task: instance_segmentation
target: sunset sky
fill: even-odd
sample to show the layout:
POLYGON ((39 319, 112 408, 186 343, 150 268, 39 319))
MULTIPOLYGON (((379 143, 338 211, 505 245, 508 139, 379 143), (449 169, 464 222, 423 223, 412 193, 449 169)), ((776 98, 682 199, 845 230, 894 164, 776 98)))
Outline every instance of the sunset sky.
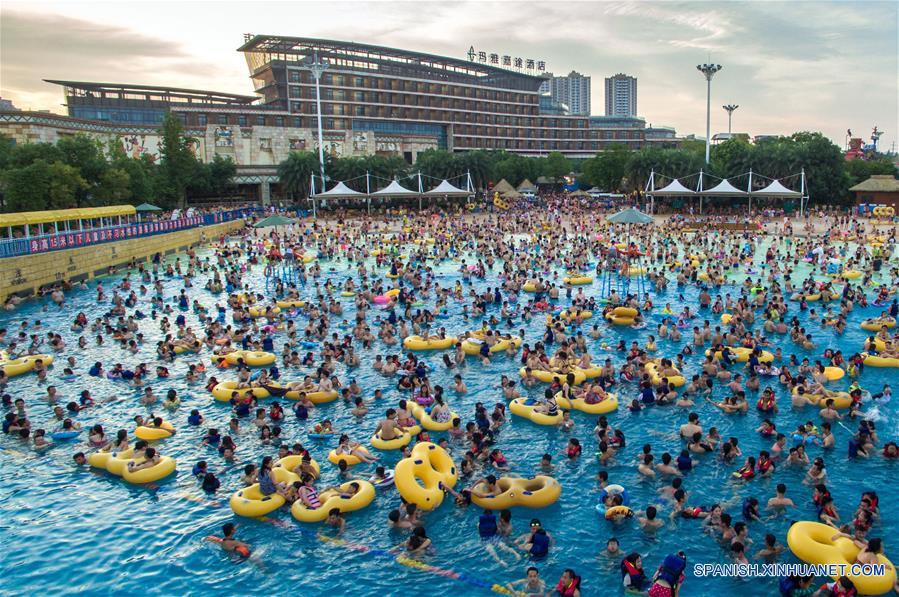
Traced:
POLYGON ((721 104, 740 104, 734 115, 734 131, 753 134, 789 134, 798 130, 820 130, 842 146, 847 128, 866 139, 875 125, 885 132, 880 145, 885 150, 898 138, 897 2, 489 2, 153 2, 120 0, 116 2, 3 2, 0 26, 0 95, 23 109, 63 111, 61 88, 41 82, 46 78, 183 87, 252 94, 245 61, 236 50, 246 33, 319 37, 375 44, 464 58, 468 48, 547 61, 547 69, 561 75, 573 70, 592 76, 592 113, 604 114, 604 77, 620 72, 638 77, 638 111, 650 124, 675 126, 679 134, 705 134, 705 82, 694 66, 709 59, 724 66, 712 84, 712 133, 726 131, 727 119, 721 104))

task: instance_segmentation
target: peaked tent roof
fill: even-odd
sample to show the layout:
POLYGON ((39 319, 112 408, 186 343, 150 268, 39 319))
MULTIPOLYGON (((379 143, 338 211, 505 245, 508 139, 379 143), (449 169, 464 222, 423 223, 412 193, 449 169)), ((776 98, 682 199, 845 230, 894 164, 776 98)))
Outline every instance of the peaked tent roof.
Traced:
POLYGON ((726 179, 722 179, 717 185, 709 189, 705 189, 701 191, 697 191, 698 194, 707 195, 734 196, 739 196, 746 195, 747 192, 737 188, 730 184, 730 182, 726 179))
POLYGON ((400 185, 398 181, 394 180, 385 188, 375 192, 371 195, 380 197, 387 196, 418 196, 420 193, 405 188, 400 185))
POLYGON ((790 190, 781 184, 778 180, 774 180, 767 186, 757 191, 752 191, 751 195, 757 196, 778 197, 797 197, 802 196, 800 192, 790 190))
POLYGON ((675 179, 666 186, 660 189, 648 192, 649 195, 662 196, 695 195, 696 192, 683 186, 678 179, 675 179))
POLYGON ((493 187, 492 191, 497 192, 501 194, 511 191, 515 190, 513 186, 504 179, 503 179, 493 187))
POLYGON ((653 217, 634 208, 629 208, 621 211, 608 217, 607 220, 612 223, 621 224, 647 224, 653 222, 653 217))
POLYGON ((437 195, 446 196, 450 195, 465 196, 472 194, 468 191, 456 187, 444 179, 438 186, 424 193, 426 195, 437 195))
POLYGON ((360 197, 366 194, 351 189, 342 182, 338 182, 332 189, 314 195, 314 197, 340 198, 347 197, 360 197))
POLYGON ((849 191, 876 192, 899 192, 899 181, 893 175, 872 175, 870 178, 850 188, 849 191))
POLYGON ((518 191, 531 190, 536 190, 536 186, 527 178, 518 186, 518 191))

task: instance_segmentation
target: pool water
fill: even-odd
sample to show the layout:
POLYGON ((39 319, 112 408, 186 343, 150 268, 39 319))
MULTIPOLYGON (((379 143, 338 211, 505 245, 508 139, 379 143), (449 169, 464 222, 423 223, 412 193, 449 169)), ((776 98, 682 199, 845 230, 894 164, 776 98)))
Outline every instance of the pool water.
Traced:
MULTIPOLYGON (((150 381, 160 399, 170 387, 181 395, 181 408, 165 415, 180 432, 160 444, 161 452, 178 459, 178 473, 150 487, 134 486, 99 471, 73 468, 71 455, 85 445, 60 443, 41 455, 9 436, 0 438, 0 535, 3 593, 18 594, 40 587, 45 593, 142 594, 243 594, 280 593, 294 587, 302 594, 382 595, 420 589, 430 595, 491 594, 489 585, 523 578, 528 564, 500 552, 508 568, 488 557, 476 531, 479 508, 458 509, 450 499, 423 519, 435 550, 421 559, 433 568, 423 570, 403 564, 384 551, 401 543, 407 535, 386 528, 387 513, 400 503, 395 489, 384 491, 368 509, 348 515, 343 545, 318 538, 324 527, 296 523, 285 508, 263 522, 232 515, 227 498, 240 487, 240 469, 277 449, 261 444, 248 419, 238 440, 237 463, 227 466, 215 450, 199 447, 206 427, 227 428, 231 410, 206 392, 203 383, 189 384, 183 379, 188 365, 200 358, 181 355, 169 366, 172 377, 150 381), (204 537, 219 534, 222 523, 240 521, 238 537, 251 545, 255 556, 248 562, 227 555, 204 537), (217 495, 204 495, 189 469, 202 458, 223 483, 217 495), (207 420, 202 429, 186 425, 190 409, 199 408, 207 420)), ((678 519, 655 534, 643 533, 634 519, 613 525, 593 511, 598 498, 596 442, 591 433, 596 417, 574 411, 575 429, 567 433, 510 415, 497 440, 516 474, 533 476, 542 454, 551 453, 564 491, 558 503, 540 510, 513 508, 515 536, 526 532, 531 517, 539 517, 556 542, 547 560, 536 563, 548 586, 554 586, 564 568, 573 568, 582 576, 584 595, 621 593, 619 562, 599 556, 609 537, 618 537, 625 552, 640 551, 649 576, 667 554, 684 548, 691 563, 727 561, 728 557, 717 540, 701 531, 699 521, 678 519), (583 457, 570 463, 561 453, 570 437, 578 437, 585 448, 583 457)), ((69 330, 76 313, 84 311, 91 321, 99 315, 94 282, 87 291, 72 291, 63 310, 45 300, 31 301, 0 315, 0 326, 14 332, 23 321, 42 320, 42 332, 59 331, 68 344, 49 377, 67 403, 89 388, 96 400, 116 396, 122 400, 89 408, 76 417, 85 429, 100 421, 111 437, 119 427, 133 431, 132 416, 149 412, 138 403, 140 391, 119 383, 85 375, 92 362, 155 365, 155 344, 163 335, 156 320, 140 321, 145 340, 138 355, 127 354, 111 342, 79 351, 76 332, 69 330), (79 378, 68 383, 60 379, 66 355, 77 357, 79 378)), ((759 550, 768 531, 785 545, 790 520, 815 519, 810 488, 802 484, 806 469, 780 467, 775 476, 736 486, 729 475, 741 464, 725 465, 709 454, 684 481, 691 505, 736 500, 730 514, 739 521, 741 499, 755 495, 763 505, 782 481, 798 507, 786 515, 750 525, 751 554, 759 550)), ((309 442, 305 431, 317 420, 330 417, 336 428, 366 445, 383 411, 402 397, 394 383, 369 368, 374 354, 397 353, 378 343, 373 351, 361 351, 363 366, 351 371, 337 369, 341 381, 356 377, 372 410, 359 423, 339 400, 318 408, 308 422, 296 420, 290 410, 281 425, 288 445, 300 440, 323 466, 322 487, 337 482, 336 469, 325 461, 336 441, 309 442), (370 397, 380 387, 386 396, 377 404, 370 397)), ((898 561, 899 503, 894 492, 896 465, 878 457, 848 461, 846 452, 848 429, 834 425, 838 448, 825 455, 831 491, 844 520, 851 516, 862 490, 879 490, 883 518, 869 535, 886 537, 886 554, 898 561)), ((685 409, 654 406, 634 415, 622 406, 609 420, 627 436, 628 446, 608 468, 610 482, 625 486, 637 508, 660 502, 657 491, 667 480, 644 481, 636 471, 635 459, 643 443, 652 443, 656 457, 666 450, 676 457, 682 446, 675 429, 687 419, 685 409)), ((466 420, 473 420, 475 402, 503 401, 498 385, 500 374, 516 378, 520 360, 497 357, 486 367, 472 358, 461 372, 470 392, 463 397, 447 391, 448 404, 466 420)), ((861 349, 866 333, 857 326, 863 318, 879 314, 878 308, 856 309, 843 336, 808 321, 809 315, 791 304, 819 348, 805 352, 785 338, 774 339, 787 355, 819 359, 825 347, 841 348, 846 356, 861 349)), ((744 455, 755 455, 772 444, 754 431, 764 417, 752 407, 747 415, 726 415, 700 400, 692 409, 699 413, 705 429, 717 425, 722 437, 738 436, 744 455)), ((777 579, 696 579, 689 568, 682 595, 722 595, 735 590, 750 595, 776 595, 777 579)), ((47 386, 30 373, 11 380, 7 392, 25 399, 33 428, 54 429, 51 408, 43 399, 47 386)), ((624 356, 603 350, 600 344, 644 339, 655 332, 655 323, 640 331, 602 324, 603 340, 587 340, 595 363, 609 355, 620 368, 624 356)), ((808 420, 819 422, 816 409, 792 410, 786 389, 771 378, 779 399, 778 429, 785 432, 808 420)), ((677 287, 672 281, 667 291, 653 295, 657 314, 667 302, 676 310, 699 306, 696 286, 677 287)), ((884 383, 897 381, 895 369, 865 368, 863 386, 877 393, 884 383)), ((877 428, 882 441, 897 438, 896 401, 884 407, 877 428)), ((226 298, 203 290, 207 275, 200 274, 188 295, 214 311, 226 298)), ((450 318, 438 322, 454 334, 480 325, 463 319, 461 303, 450 301, 450 318)), ((454 370, 446 370, 438 352, 423 354, 433 367, 432 382, 451 389, 454 370)), ((355 272, 342 261, 324 261, 325 275, 338 284, 355 272)), ((449 287, 459 278, 457 262, 437 265, 438 283, 449 287)), ((542 337, 542 317, 527 324, 516 320, 531 345, 542 337)), ((679 345, 660 339, 658 356, 674 356, 689 339, 686 335, 679 345)), ((262 266, 255 266, 244 280, 265 293, 262 266)), ((166 299, 177 296, 182 280, 163 277, 166 299)), ((636 386, 619 384, 616 390, 625 404, 637 395, 636 386)), ((282 380, 301 379, 313 369, 282 369, 282 380)), ((473 282, 478 291, 497 286, 495 276, 473 282)), ((699 356, 691 357, 685 376, 700 372, 699 356)), ((354 317, 353 299, 343 299, 347 321, 354 317)), ((103 279, 108 297, 121 276, 103 279)), ((399 452, 382 453, 384 465, 396 463, 399 452)), ((712 398, 720 401, 728 392, 719 382, 712 398)), ((196 332, 202 329, 194 313, 185 314, 196 332)), ((454 443, 454 456, 458 464, 466 447, 454 443)), ((306 298, 314 295, 313 281, 301 290, 306 298)), ((726 286, 722 291, 738 297, 738 286, 726 286)), ((829 386, 845 390, 849 377, 829 386)), ((375 465, 356 467, 367 477, 375 465)), ((671 506, 658 504, 666 521, 671 506)), ((546 388, 541 384, 530 390, 536 397, 546 388)), ((584 291, 598 293, 598 279, 584 291)), ((823 451, 813 446, 810 459, 823 451)), ((758 394, 748 392, 751 407, 758 394)), ((718 317, 707 312, 714 328, 718 317)), ((276 338, 278 355, 284 338, 276 338)))

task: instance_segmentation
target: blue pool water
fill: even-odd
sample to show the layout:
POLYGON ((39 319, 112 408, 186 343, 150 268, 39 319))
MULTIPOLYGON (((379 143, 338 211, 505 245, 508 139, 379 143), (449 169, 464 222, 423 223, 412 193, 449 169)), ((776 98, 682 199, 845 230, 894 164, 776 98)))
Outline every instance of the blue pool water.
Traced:
MULTIPOLYGON (((172 378, 150 382, 159 397, 173 387, 183 398, 179 411, 166 415, 180 432, 160 445, 164 454, 178 458, 178 473, 152 487, 134 486, 100 472, 74 469, 70 456, 84 445, 60 444, 41 455, 11 437, 0 437, 0 532, 2 592, 19 594, 37 587, 48 593, 180 594, 200 591, 211 594, 249 594, 285 592, 380 595, 420 589, 430 595, 491 594, 487 586, 524 577, 526 560, 504 568, 486 556, 476 531, 478 508, 458 509, 450 501, 425 517, 425 525, 436 549, 424 559, 431 566, 463 575, 456 578, 404 566, 382 552, 402 542, 406 535, 386 529, 386 514, 400 502, 394 489, 381 494, 368 509, 348 515, 344 539, 375 551, 351 549, 316 539, 321 527, 296 523, 285 509, 266 521, 238 519, 227 505, 243 464, 256 462, 276 449, 262 445, 248 423, 238 439, 237 464, 227 467, 215 451, 199 447, 204 430, 187 426, 189 410, 199 407, 208 425, 226 429, 231 412, 226 404, 215 402, 202 385, 184 382, 187 365, 199 359, 180 356, 170 367, 172 378), (254 561, 238 561, 203 539, 229 520, 242 523, 237 536, 253 545, 254 561), (190 472, 191 465, 204 458, 223 483, 217 496, 204 496, 190 472)), ((582 576, 585 595, 620 594, 618 563, 599 556, 609 536, 619 537, 623 550, 641 552, 649 575, 666 554, 684 548, 691 563, 724 561, 727 557, 717 541, 700 530, 699 521, 676 520, 654 535, 643 533, 634 520, 615 525, 598 517, 593 508, 598 499, 593 417, 574 411, 575 429, 569 433, 535 425, 511 414, 497 442, 521 476, 532 476, 543 452, 552 453, 563 494, 557 503, 543 510, 513 509, 514 534, 526 533, 531 517, 539 517, 556 541, 549 558, 536 564, 548 585, 554 586, 564 568, 572 567, 582 576), (585 445, 584 457, 569 463, 560 453, 573 435, 585 445)), ((0 326, 15 331, 23 320, 41 319, 43 331, 59 331, 69 344, 49 376, 67 403, 89 388, 96 400, 118 395, 120 402, 99 405, 77 415, 83 428, 100 421, 111 436, 119 427, 133 431, 132 416, 148 412, 138 404, 139 391, 108 380, 88 377, 85 370, 95 361, 132 367, 143 361, 155 367, 155 342, 162 337, 157 320, 139 322, 146 339, 139 355, 129 355, 110 342, 79 351, 69 324, 81 310, 92 320, 99 315, 94 282, 87 291, 72 291, 63 310, 41 299, 0 315, 0 326), (75 355, 81 377, 67 384, 61 378, 64 358, 75 355)), ((723 465, 711 454, 684 480, 693 505, 756 496, 763 504, 783 481, 798 507, 786 516, 750 525, 754 554, 769 531, 783 544, 791 519, 814 519, 810 488, 801 484, 806 470, 780 468, 774 477, 736 486, 729 478, 736 465, 723 465)), ((849 462, 846 456, 848 431, 836 424, 837 449, 825 455, 832 493, 844 520, 852 514, 863 489, 879 490, 883 516, 870 535, 886 537, 886 555, 899 559, 897 540, 899 503, 893 491, 896 464, 876 457, 849 462)), ((336 374, 344 381, 357 377, 372 410, 359 424, 340 401, 320 407, 307 424, 289 414, 282 425, 287 442, 302 441, 323 466, 325 485, 336 481, 336 471, 324 458, 335 443, 307 441, 306 428, 318 418, 330 417, 337 429, 366 444, 383 411, 401 398, 394 381, 378 375, 368 365, 373 355, 393 353, 380 344, 371 352, 362 351, 363 365, 349 373, 341 367, 336 374), (385 389, 385 399, 377 404, 369 399, 376 388, 385 389)), ((638 508, 657 501, 657 490, 665 481, 642 481, 634 462, 642 444, 651 442, 655 453, 679 453, 682 443, 673 435, 687 413, 674 407, 655 407, 633 415, 623 407, 609 418, 628 438, 628 447, 609 468, 610 482, 625 485, 638 508)), ((475 403, 503 401, 497 386, 501 374, 517 377, 519 361, 502 357, 485 367, 471 358, 462 373, 470 392, 461 398, 447 391, 448 404, 468 421, 473 418, 475 403)), ((816 360, 828 345, 849 354, 861 349, 865 335, 857 323, 880 312, 871 307, 853 312, 847 333, 838 338, 829 329, 808 322, 808 312, 799 315, 819 347, 813 352, 802 351, 784 337, 776 340, 786 353, 816 360)), ((694 407, 706 427, 716 425, 723 437, 738 436, 744 455, 756 455, 772 443, 754 432, 763 417, 753 409, 746 415, 726 416, 702 401, 694 407)), ((698 579, 689 575, 681 595, 721 595, 734 590, 750 595, 776 594, 776 579, 698 579)), ((42 400, 47 386, 30 374, 11 380, 7 391, 26 400, 33 428, 53 428, 51 407, 42 400)), ((655 329, 606 328, 606 338, 589 342, 595 363, 610 354, 619 367, 624 356, 603 351, 599 344, 644 339, 655 329)), ((786 390, 771 378, 779 399, 778 430, 786 431, 807 420, 819 422, 816 409, 791 410, 786 390)), ((673 285, 653 298, 658 312, 664 304, 698 306, 697 288, 673 285)), ((896 369, 866 369, 863 386, 875 392, 896 377, 896 369)), ((451 318, 441 322, 451 333, 479 327, 476 322, 463 320, 460 303, 451 302, 451 318)), ((210 308, 226 297, 204 291, 205 275, 199 275, 188 294, 210 308)), ((894 401, 877 427, 882 441, 898 437, 894 401)), ((424 355, 434 367, 433 382, 451 388, 453 373, 440 366, 440 352, 424 355)), ((541 339, 541 317, 526 325, 517 321, 514 329, 526 328, 526 343, 541 339)), ((438 266, 440 285, 455 283, 457 262, 438 266)), ((322 262, 340 271, 327 274, 338 283, 350 275, 344 262, 322 262)), ((657 355, 673 356, 687 340, 676 346, 662 339, 657 355)), ((166 298, 177 295, 180 279, 164 278, 166 298)), ((261 265, 245 279, 264 292, 261 265)), ((619 397, 629 400, 636 395, 635 386, 618 385, 619 397)), ((282 370, 283 379, 300 379, 312 370, 282 370)), ((693 356, 685 376, 699 372, 699 357, 693 356)), ((354 316, 352 299, 343 299, 346 320, 354 316)), ((103 279, 108 296, 121 277, 103 279)), ((496 283, 489 277, 474 284, 480 291, 496 283)), ((723 399, 727 388, 718 383, 713 399, 723 399)), ((193 312, 187 318, 196 332, 202 328, 193 312)), ((398 452, 383 455, 384 464, 395 464, 398 452)), ((454 445, 457 463, 466 448, 454 445)), ((822 453, 821 448, 811 448, 811 459, 822 453)), ((739 521, 739 504, 729 511, 739 521)), ((849 379, 830 385, 845 389, 849 379)), ((722 290, 738 296, 736 285, 722 290)), ((302 292, 312 297, 311 283, 302 292)))

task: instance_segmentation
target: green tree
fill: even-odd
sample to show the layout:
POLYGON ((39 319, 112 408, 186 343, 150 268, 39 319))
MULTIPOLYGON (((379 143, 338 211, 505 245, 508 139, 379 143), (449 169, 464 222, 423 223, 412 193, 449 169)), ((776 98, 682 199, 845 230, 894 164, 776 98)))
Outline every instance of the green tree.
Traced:
POLYGON ((217 196, 221 197, 228 193, 234 186, 233 180, 237 173, 236 165, 230 157, 216 155, 211 162, 205 164, 209 174, 209 183, 210 191, 217 196))
POLYGON ((159 149, 161 160, 161 173, 163 180, 162 188, 163 196, 159 198, 165 199, 168 206, 176 205, 182 208, 186 206, 186 191, 197 172, 197 160, 191 148, 193 140, 185 135, 180 120, 170 112, 165 117, 160 130, 160 142, 159 149))
POLYGON ((543 175, 552 180, 558 180, 571 172, 571 161, 559 152, 551 152, 547 157, 543 165, 543 175))
MULTIPOLYGON (((278 165, 278 174, 282 188, 295 199, 308 198, 310 191, 310 176, 319 173, 319 163, 317 155, 308 151, 292 152, 278 165)), ((320 181, 316 181, 317 187, 320 181)), ((318 193, 322 190, 317 188, 318 193)))
POLYGON ((891 175, 895 177, 898 173, 895 165, 889 157, 881 156, 872 159, 864 160, 857 159, 846 162, 845 169, 848 176, 847 183, 849 187, 853 186, 875 175, 891 175))
POLYGON ((49 163, 41 158, 24 167, 8 169, 3 173, 4 193, 4 209, 11 212, 53 209, 63 209, 76 207, 77 194, 89 187, 76 168, 59 161, 49 163))
POLYGON ((624 145, 616 145, 603 153, 584 161, 580 168, 588 184, 612 192, 616 192, 621 188, 622 180, 628 175, 628 167, 631 157, 631 153, 624 145))
POLYGON ((116 205, 129 202, 132 196, 132 191, 130 177, 126 170, 118 168, 108 168, 100 176, 99 182, 95 188, 93 194, 94 202, 98 205, 116 205))

